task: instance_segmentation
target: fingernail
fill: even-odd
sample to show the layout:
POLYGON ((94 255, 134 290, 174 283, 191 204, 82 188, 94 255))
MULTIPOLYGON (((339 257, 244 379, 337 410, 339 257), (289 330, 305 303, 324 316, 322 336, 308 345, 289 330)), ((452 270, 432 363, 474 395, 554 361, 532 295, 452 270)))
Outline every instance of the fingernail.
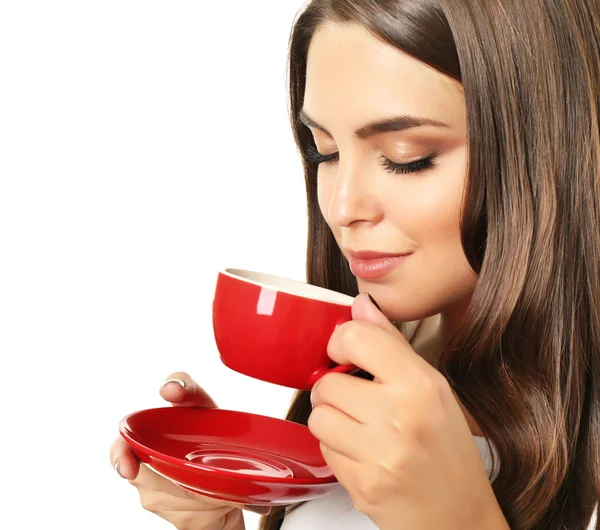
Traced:
POLYGON ((367 294, 368 296, 371 301, 376 307, 380 312, 381 310, 381 309, 373 297, 368 293, 367 294))
POLYGON ((122 477, 122 476, 119 470, 119 462, 117 462, 114 466, 114 468, 118 475, 122 477))
POLYGON ((186 388, 186 384, 183 380, 174 378, 173 379, 169 379, 163 383, 162 387, 164 387, 170 383, 175 383, 179 385, 183 388, 186 388))
POLYGON ((271 511, 271 507, 269 506, 245 506, 245 509, 252 512, 262 515, 268 515, 271 511))

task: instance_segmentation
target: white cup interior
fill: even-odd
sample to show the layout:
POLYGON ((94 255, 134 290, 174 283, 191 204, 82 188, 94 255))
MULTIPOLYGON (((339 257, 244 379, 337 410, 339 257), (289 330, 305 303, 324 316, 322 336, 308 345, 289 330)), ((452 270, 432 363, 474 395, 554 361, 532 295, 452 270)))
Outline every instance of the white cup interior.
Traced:
POLYGON ((274 290, 303 297, 351 307, 354 298, 338 292, 305 283, 268 274, 239 269, 228 268, 222 271, 223 274, 274 290))

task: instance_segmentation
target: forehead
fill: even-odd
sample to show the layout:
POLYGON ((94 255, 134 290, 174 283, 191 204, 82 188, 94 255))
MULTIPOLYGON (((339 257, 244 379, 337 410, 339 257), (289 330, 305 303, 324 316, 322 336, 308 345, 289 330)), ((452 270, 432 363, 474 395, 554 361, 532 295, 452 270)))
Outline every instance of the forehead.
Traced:
POLYGON ((464 98, 460 84, 408 55, 397 48, 378 39, 361 26, 354 24, 338 24, 327 22, 319 27, 313 36, 308 55, 304 111, 324 126, 342 121, 349 126, 360 127, 366 120, 388 117, 392 114, 407 114, 436 119, 457 127, 464 126, 465 120, 464 98))

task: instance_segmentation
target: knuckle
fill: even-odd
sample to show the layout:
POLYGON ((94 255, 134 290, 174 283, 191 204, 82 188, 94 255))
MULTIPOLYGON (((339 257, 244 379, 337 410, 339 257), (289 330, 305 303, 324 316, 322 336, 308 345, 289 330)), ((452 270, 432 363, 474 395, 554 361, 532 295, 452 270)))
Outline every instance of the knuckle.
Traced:
POLYGON ((431 411, 441 410, 444 404, 450 388, 446 379, 439 373, 436 372, 422 377, 420 384, 421 388, 421 400, 428 406, 431 411))
POLYGON ((384 469, 386 474, 394 477, 397 479, 406 475, 411 464, 411 459, 409 458, 408 451, 402 449, 403 446, 395 446, 393 453, 382 459, 379 464, 380 469, 384 469))
POLYGON ((361 342, 365 332, 365 327, 363 323, 359 321, 351 321, 345 323, 338 328, 337 342, 343 347, 351 349, 361 342))
POLYGON ((322 407, 315 407, 310 414, 308 418, 307 425, 310 431, 313 435, 318 432, 320 421, 320 415, 322 412, 322 407))
POLYGON ((324 405, 319 405, 313 409, 308 419, 307 424, 309 430, 315 437, 320 438, 329 431, 328 427, 331 423, 331 407, 324 405))
POLYGON ((414 401, 416 413, 409 418, 405 418, 401 425, 393 426, 403 433, 409 435, 409 439, 417 440, 422 443, 433 433, 437 432, 443 426, 446 415, 446 405, 447 395, 449 391, 449 385, 442 375, 423 375, 417 383, 417 390, 414 394, 414 401))
POLYGON ((119 439, 115 439, 111 445, 110 448, 109 453, 109 457, 110 460, 113 465, 118 458, 120 453, 120 448, 119 439))
POLYGON ((320 378, 313 389, 313 393, 318 394, 320 400, 326 399, 331 393, 335 391, 336 384, 340 375, 341 374, 335 373, 327 373, 320 378))
POLYGON ((133 455, 133 452, 130 447, 125 441, 122 437, 118 437, 113 443, 110 448, 109 454, 109 458, 111 463, 113 467, 124 457, 130 454, 133 455))
POLYGON ((368 476, 359 481, 353 501, 358 511, 366 514, 372 512, 374 507, 375 507, 382 502, 383 494, 382 488, 379 482, 368 476))
POLYGON ((387 397, 386 402, 388 405, 388 412, 392 413, 393 412, 397 414, 397 410, 398 412, 407 398, 407 390, 403 385, 399 384, 392 385, 387 385, 385 388, 387 397))

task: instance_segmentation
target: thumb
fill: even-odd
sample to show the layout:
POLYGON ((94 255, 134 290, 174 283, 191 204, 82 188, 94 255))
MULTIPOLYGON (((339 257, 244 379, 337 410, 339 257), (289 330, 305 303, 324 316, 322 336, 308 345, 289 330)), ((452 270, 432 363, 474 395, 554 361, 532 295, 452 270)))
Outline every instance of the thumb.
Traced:
POLYGON ((382 329, 396 335, 400 333, 398 330, 382 312, 378 305, 371 295, 365 292, 357 296, 354 301, 352 307, 352 316, 353 320, 360 320, 369 322, 382 329))
POLYGON ((168 377, 160 390, 161 397, 175 406, 199 407, 208 408, 217 408, 216 404, 209 394, 185 372, 176 372, 168 377))

